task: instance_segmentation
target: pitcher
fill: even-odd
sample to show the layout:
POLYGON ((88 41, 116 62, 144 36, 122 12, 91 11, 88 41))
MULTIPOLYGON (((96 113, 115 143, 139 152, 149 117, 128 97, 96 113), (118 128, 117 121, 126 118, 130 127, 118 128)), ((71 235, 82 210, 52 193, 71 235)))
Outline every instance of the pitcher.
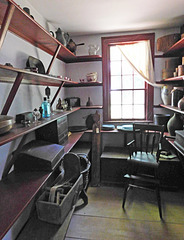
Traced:
POLYGON ((89 55, 96 55, 99 49, 99 46, 97 45, 91 45, 91 43, 88 47, 88 51, 89 55))

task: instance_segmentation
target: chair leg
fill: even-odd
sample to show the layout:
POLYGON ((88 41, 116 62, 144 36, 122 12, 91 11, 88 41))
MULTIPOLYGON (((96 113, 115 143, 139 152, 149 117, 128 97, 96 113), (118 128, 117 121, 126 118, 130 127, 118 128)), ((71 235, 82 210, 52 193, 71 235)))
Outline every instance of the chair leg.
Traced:
POLYGON ((156 189, 156 193, 157 197, 158 207, 159 211, 160 219, 163 219, 162 216, 161 201, 160 192, 159 185, 156 189))
POLYGON ((129 183, 127 183, 124 191, 123 200, 122 208, 125 209, 124 206, 125 208, 125 203, 127 195, 127 193, 129 189, 130 188, 129 183))

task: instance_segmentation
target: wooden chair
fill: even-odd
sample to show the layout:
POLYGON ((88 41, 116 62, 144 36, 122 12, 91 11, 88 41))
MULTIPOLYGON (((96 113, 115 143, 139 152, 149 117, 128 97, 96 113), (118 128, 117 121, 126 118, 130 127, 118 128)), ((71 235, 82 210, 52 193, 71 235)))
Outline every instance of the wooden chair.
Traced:
POLYGON ((127 168, 128 173, 124 176, 127 180, 124 192, 122 208, 125 209, 125 203, 128 190, 132 187, 137 187, 143 189, 151 190, 155 190, 157 199, 160 218, 162 219, 161 201, 160 194, 160 182, 158 176, 159 159, 161 148, 161 143, 163 136, 164 130, 164 126, 155 125, 151 124, 139 124, 133 123, 133 140, 128 144, 130 157, 127 159, 128 169, 127 168))

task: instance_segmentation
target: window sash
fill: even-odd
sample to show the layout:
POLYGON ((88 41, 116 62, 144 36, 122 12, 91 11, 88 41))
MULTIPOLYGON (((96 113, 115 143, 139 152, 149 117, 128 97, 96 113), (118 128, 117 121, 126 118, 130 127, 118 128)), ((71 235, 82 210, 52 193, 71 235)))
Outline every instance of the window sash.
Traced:
MULTIPOLYGON (((111 119, 111 109, 110 105, 111 101, 110 94, 111 90, 111 86, 110 63, 110 46, 111 46, 123 43, 121 42, 126 42, 144 40, 150 40, 152 55, 153 57, 154 49, 154 33, 150 33, 150 34, 127 35, 126 36, 106 37, 102 38, 102 59, 103 79, 103 109, 104 109, 103 113, 103 117, 104 121, 111 121, 116 119, 111 119)), ((146 83, 145 84, 145 120, 152 120, 153 118, 153 87, 146 83)), ((130 119, 133 120, 137 120, 135 119, 130 119)))

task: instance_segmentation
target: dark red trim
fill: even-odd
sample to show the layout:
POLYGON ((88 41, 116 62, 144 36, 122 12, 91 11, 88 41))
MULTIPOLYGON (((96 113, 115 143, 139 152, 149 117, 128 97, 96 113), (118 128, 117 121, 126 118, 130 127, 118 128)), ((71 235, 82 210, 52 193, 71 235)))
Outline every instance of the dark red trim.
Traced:
POLYGON ((62 82, 59 87, 53 98, 51 102, 51 106, 52 106, 54 102, 60 91, 63 86, 64 86, 65 82, 62 82))
POLYGON ((23 78, 23 73, 18 73, 18 74, 14 83, 12 87, 8 97, 5 104, 3 109, 1 113, 3 115, 7 115, 8 112, 10 108, 14 98, 17 92, 23 78))
POLYGON ((5 15, 2 22, 0 32, 0 49, 2 46, 7 33, 9 25, 10 25, 11 19, 12 19, 15 8, 15 6, 13 4, 9 3, 5 13, 5 15))
MULTIPOLYGON (((104 110, 103 113, 103 117, 104 121, 108 121, 111 120, 110 117, 110 100, 109 95, 110 75, 110 54, 109 50, 110 46, 115 45, 122 44, 123 42, 127 43, 144 40, 150 40, 153 64, 154 66, 154 57, 155 37, 155 33, 148 33, 146 34, 142 34, 126 35, 118 36, 106 37, 102 37, 102 63, 103 83, 103 106, 104 110)), ((150 85, 146 83, 147 92, 146 97, 146 120, 152 120, 153 118, 153 102, 154 88, 150 85)))

